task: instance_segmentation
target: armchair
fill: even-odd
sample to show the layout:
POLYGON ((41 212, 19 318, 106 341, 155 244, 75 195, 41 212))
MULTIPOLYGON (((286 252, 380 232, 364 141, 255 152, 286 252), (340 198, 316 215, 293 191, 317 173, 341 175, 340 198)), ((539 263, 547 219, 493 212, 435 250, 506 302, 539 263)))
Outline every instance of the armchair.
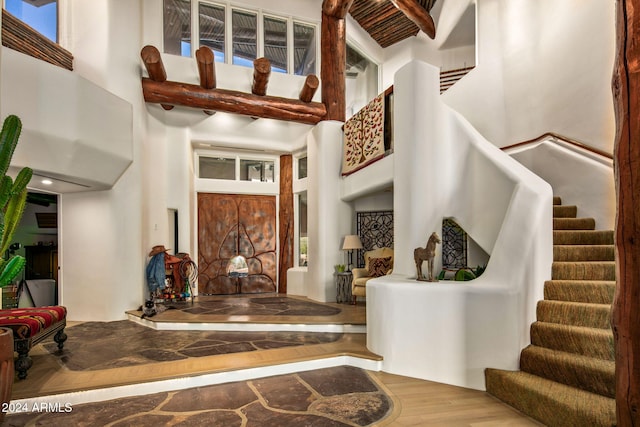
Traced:
POLYGON ((352 271, 353 276, 352 283, 352 304, 357 304, 357 296, 366 297, 366 284, 369 279, 386 275, 391 274, 393 268, 394 252, 392 248, 385 247, 365 252, 364 256, 365 264, 364 268, 354 268, 352 271))

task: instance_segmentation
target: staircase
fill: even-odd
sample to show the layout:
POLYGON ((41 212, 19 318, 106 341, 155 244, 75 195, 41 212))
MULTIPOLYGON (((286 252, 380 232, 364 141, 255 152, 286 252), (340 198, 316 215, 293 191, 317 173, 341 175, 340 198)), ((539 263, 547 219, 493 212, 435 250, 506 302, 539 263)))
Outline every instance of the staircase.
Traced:
POLYGON ((554 196, 554 260, 552 268, 552 280, 545 282, 544 299, 537 304, 537 321, 531 325, 531 344, 521 352, 520 371, 507 371, 488 368, 485 373, 487 392, 548 426, 611 426, 616 424, 615 403, 615 370, 613 336, 610 324, 610 311, 615 288, 615 269, 613 231, 595 231, 595 220, 588 218, 577 218, 577 206, 561 206, 561 200, 554 196))

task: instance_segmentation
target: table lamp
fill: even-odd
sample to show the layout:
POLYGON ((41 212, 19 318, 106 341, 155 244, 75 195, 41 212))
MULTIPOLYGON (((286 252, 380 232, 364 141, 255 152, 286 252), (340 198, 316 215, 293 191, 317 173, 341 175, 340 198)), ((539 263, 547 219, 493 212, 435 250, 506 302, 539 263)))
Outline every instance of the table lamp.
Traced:
POLYGON ((352 259, 352 251, 355 249, 361 249, 363 248, 362 244, 358 235, 346 235, 344 239, 342 250, 348 251, 348 257, 349 261, 348 262, 347 271, 351 271, 352 259))

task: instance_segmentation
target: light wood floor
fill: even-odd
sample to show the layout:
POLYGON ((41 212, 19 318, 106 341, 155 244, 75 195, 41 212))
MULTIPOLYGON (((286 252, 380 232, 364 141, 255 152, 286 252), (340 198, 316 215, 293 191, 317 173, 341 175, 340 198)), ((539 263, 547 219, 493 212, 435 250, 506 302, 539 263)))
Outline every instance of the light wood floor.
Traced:
MULTIPOLYGON (((365 334, 346 334, 338 342, 195 358, 184 360, 94 371, 70 371, 53 359, 41 345, 34 348, 30 353, 34 363, 26 380, 14 382, 12 399, 19 399, 114 386, 141 383, 155 380, 175 378, 247 368, 265 367, 273 364, 304 361, 329 357, 346 355, 375 360, 381 359, 367 350, 365 334)), ((484 392, 379 372, 371 373, 394 400, 394 412, 380 425, 389 426, 541 426, 537 422, 527 417, 484 392)), ((352 318, 362 316, 364 305, 360 305, 344 315, 352 318)), ((175 321, 176 312, 164 312, 172 317, 171 321, 175 321)), ((256 319, 262 321, 274 322, 279 319, 256 319)))
POLYGON ((379 425, 388 426, 406 427, 410 426, 475 427, 514 427, 539 426, 543 425, 496 399, 485 392, 380 372, 375 372, 371 374, 376 377, 394 401, 394 410, 392 415, 379 425))

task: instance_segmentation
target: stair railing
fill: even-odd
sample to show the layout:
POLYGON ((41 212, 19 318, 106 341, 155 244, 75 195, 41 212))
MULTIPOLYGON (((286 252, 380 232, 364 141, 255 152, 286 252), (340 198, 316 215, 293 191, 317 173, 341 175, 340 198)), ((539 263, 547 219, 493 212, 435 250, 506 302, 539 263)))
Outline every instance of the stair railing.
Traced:
POLYGON ((613 159, 613 154, 604 151, 590 146, 584 143, 568 137, 552 132, 547 132, 535 138, 506 146, 501 148, 503 151, 507 152, 532 145, 542 141, 550 141, 563 143, 577 150, 594 154, 612 161, 613 159))

